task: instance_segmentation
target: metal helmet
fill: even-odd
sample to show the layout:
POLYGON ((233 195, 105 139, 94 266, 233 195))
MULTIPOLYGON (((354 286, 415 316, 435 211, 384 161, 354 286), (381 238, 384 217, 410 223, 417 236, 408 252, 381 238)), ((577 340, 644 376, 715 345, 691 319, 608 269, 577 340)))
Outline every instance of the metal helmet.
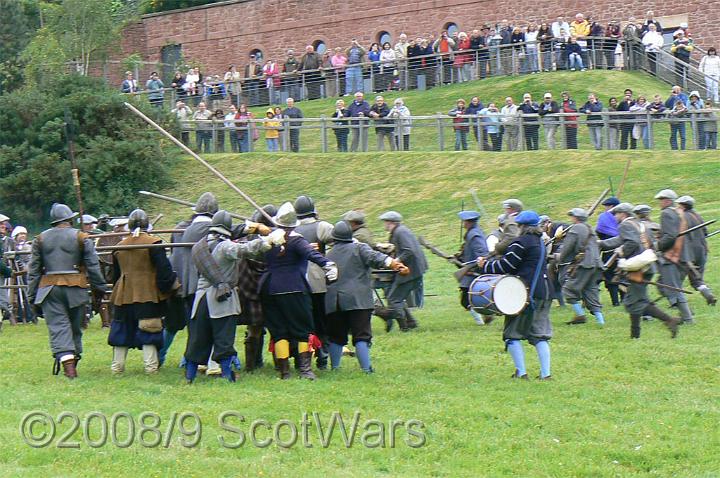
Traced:
POLYGON ((317 214, 314 202, 312 198, 308 196, 302 195, 295 200, 294 204, 294 208, 296 213, 299 218, 302 218, 317 214))
POLYGON ((299 223, 296 212, 293 205, 289 202, 284 202, 280 207, 275 215, 274 220, 277 225, 281 227, 291 228, 295 227, 299 225, 299 223))
POLYGON ((143 210, 138 208, 134 210, 129 214, 128 219, 128 229, 133 230, 139 228, 142 230, 147 230, 149 227, 149 219, 147 213, 143 210))
POLYGON ((59 223, 64 222, 70 221, 78 216, 78 213, 72 211, 71 208, 64 204, 56 203, 52 205, 50 212, 50 224, 55 225, 59 223))
POLYGON ((353 242, 353 232, 350 224, 346 221, 343 220, 336 223, 333 229, 332 233, 332 237, 335 241, 340 242, 353 242))
MULTIPOLYGON (((253 222, 261 223, 269 227, 273 227, 275 225, 258 211, 255 211, 249 220, 253 222)), ((261 207, 264 212, 271 217, 276 216, 278 208, 272 204, 268 204, 261 207)))
POLYGON ((200 214, 213 215, 219 210, 217 198, 213 194, 209 192, 205 192, 199 197, 197 202, 194 208, 195 214, 200 214))
POLYGON ((211 225, 208 232, 213 232, 224 236, 231 237, 232 235, 232 218, 228 212, 224 210, 219 210, 213 215, 211 225))

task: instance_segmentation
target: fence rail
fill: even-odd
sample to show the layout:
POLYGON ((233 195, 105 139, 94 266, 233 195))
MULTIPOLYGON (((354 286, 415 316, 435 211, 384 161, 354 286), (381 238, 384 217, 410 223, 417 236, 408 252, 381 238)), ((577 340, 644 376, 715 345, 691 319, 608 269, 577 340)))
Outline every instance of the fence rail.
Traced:
POLYGON ((182 139, 187 145, 194 132, 197 150, 207 153, 267 151, 276 150, 317 152, 342 151, 376 151, 395 150, 436 151, 473 149, 483 151, 515 151, 543 149, 635 149, 640 146, 646 149, 717 149, 717 122, 720 109, 697 109, 679 116, 664 112, 656 113, 648 110, 631 112, 617 111, 558 113, 541 116, 537 114, 483 114, 452 117, 442 114, 376 120, 365 117, 339 119, 330 117, 296 119, 284 118, 279 121, 279 126, 271 126, 263 119, 185 121, 181 123, 182 139), (258 140, 277 131, 277 145, 258 140), (369 139, 373 133, 376 137, 374 147, 369 139), (336 147, 331 147, 331 139, 335 139, 336 147))

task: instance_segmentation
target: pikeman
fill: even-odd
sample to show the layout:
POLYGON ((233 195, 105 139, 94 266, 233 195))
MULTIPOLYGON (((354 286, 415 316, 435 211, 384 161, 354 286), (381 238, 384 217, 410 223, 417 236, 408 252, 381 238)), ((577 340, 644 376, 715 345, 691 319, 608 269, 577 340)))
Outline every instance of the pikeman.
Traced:
POLYGON ((360 242, 367 244, 374 249, 376 246, 372 233, 366 224, 366 218, 365 214, 357 210, 351 210, 342 215, 341 219, 349 223, 353 232, 353 238, 360 242))
MULTIPOLYGON (((713 306, 718 302, 712 291, 704 282, 704 274, 707 261, 708 247, 706 238, 707 232, 707 227, 701 227, 687 234, 687 238, 690 248, 691 258, 688 264, 689 269, 688 276, 691 284, 696 290, 702 294, 708 305, 713 306)), ((688 229, 694 227, 701 225, 706 221, 694 209, 695 201, 693 197, 686 195, 680 197, 677 201, 678 207, 684 210, 686 216, 688 229)))
POLYGON ((495 255, 500 256, 504 254, 506 249, 513 240, 519 236, 519 228, 514 218, 523 210, 524 205, 520 200, 511 198, 504 201, 502 205, 505 211, 505 217, 502 226, 502 233, 493 251, 495 255))
MULTIPOLYGON (((194 301, 194 296, 197 288, 198 276, 197 270, 191 258, 189 249, 180 247, 173 250, 170 260, 181 284, 178 294, 183 300, 185 308, 185 324, 175 324, 165 330, 163 347, 160 353, 160 364, 164 363, 167 352, 172 343, 177 332, 187 324, 194 301)), ((207 236, 213 216, 218 210, 218 201, 211 192, 205 192, 199 198, 195 206, 194 215, 177 242, 188 243, 194 243, 207 236)))
MULTIPOLYGON (((658 259, 660 266, 660 274, 659 283, 677 288, 681 288, 687 273, 687 264, 692 261, 691 244, 686 236, 679 234, 688 229, 688 223, 686 215, 682 209, 673 207, 678 195, 672 190, 666 189, 659 192, 655 197, 659 202, 661 208, 660 235, 658 242, 658 250, 661 254, 658 259)), ((661 287, 660 291, 668 300, 671 306, 679 310, 683 323, 688 324, 694 324, 694 319, 686 297, 684 293, 673 289, 661 287)))
POLYGON ((45 317, 49 333, 51 350, 55 359, 54 374, 58 374, 61 364, 65 376, 72 379, 77 377, 77 364, 83 351, 81 326, 86 306, 89 302, 88 289, 88 280, 93 291, 101 294, 105 294, 105 280, 100 271, 98 260, 93 243, 88 236, 72 227, 72 221, 78 214, 74 212, 67 205, 55 203, 50 210, 51 228, 46 230, 33 240, 28 280, 28 299, 35 307, 36 316, 45 317))
POLYGON ((599 241, 600 250, 607 251, 615 250, 618 256, 628 260, 638 257, 637 261, 642 261, 639 268, 633 272, 623 273, 627 278, 627 288, 623 301, 626 311, 630 314, 631 324, 631 339, 640 339, 642 316, 647 315, 657 318, 664 322, 670 331, 673 338, 677 335, 679 319, 670 316, 648 299, 647 288, 647 281, 651 279, 655 271, 654 259, 650 257, 647 261, 639 256, 647 251, 651 251, 648 255, 653 257, 651 246, 650 233, 641 222, 636 219, 632 213, 633 205, 628 203, 621 203, 609 210, 619 224, 619 236, 599 241))
POLYGON ((332 235, 335 243, 327 257, 337 265, 339 273, 338 280, 328 285, 328 290, 325 296, 326 301, 325 305, 328 316, 329 349, 332 370, 339 368, 343 352, 343 346, 347 344, 348 331, 352 333, 352 339, 358 361, 362 370, 367 373, 373 372, 370 360, 370 350, 372 338, 371 317, 373 301, 370 267, 390 268, 401 274, 410 272, 401 262, 371 248, 366 244, 354 240, 350 224, 344 220, 335 224, 332 235))
POLYGON ((401 331, 408 331, 418 326, 416 319, 411 315, 406 300, 418 289, 422 290, 423 275, 428 269, 427 261, 417 238, 413 232, 402 223, 403 218, 401 214, 395 211, 387 211, 378 218, 383 221, 385 230, 390 233, 390 242, 393 246, 395 257, 410 269, 410 273, 402 276, 396 275, 391 284, 387 297, 389 308, 376 307, 375 314, 386 320, 386 331, 388 332, 392 329, 394 320, 397 320, 401 331))
POLYGON ((313 329, 312 304, 310 296, 311 291, 306 279, 307 262, 311 261, 322 268, 328 281, 337 280, 337 267, 311 246, 307 240, 293 230, 300 224, 292 203, 286 202, 279 208, 274 220, 275 224, 283 230, 286 244, 275 243, 272 249, 265 253, 266 271, 262 277, 259 285, 265 322, 274 343, 274 348, 281 379, 290 378, 289 369, 290 341, 297 341, 300 377, 312 380, 316 379, 311 366, 311 354, 308 343, 308 338, 313 329))
MULTIPOLYGON (((596 227, 596 234, 600 240, 606 240, 618 236, 619 232, 618 222, 614 216, 610 211, 621 202, 618 198, 611 196, 606 199, 601 203, 606 210, 599 215, 596 227)), ((603 272, 603 279, 606 289, 610 296, 613 307, 619 306, 623 298, 624 294, 619 287, 614 281, 616 271, 614 261, 611 266, 606 268, 603 272)), ((609 261, 612 255, 612 250, 601 254, 601 259, 605 264, 609 261)))
MULTIPOLYGON (((325 319, 325 294, 327 290, 324 272, 318 265, 308 262, 307 278, 311 291, 314 326, 314 333, 321 341, 323 345, 316 350, 316 365, 318 369, 323 370, 327 368, 328 356, 327 343, 328 339, 327 332, 327 325, 325 319)), ((300 224, 295 228, 295 232, 301 235, 317 250, 322 254, 326 254, 328 247, 332 242, 332 234, 333 226, 328 222, 319 220, 313 199, 303 194, 295 200, 294 207, 300 224)))
POLYGON ((647 230, 651 231, 651 236, 653 247, 653 249, 657 249, 657 241, 659 234, 660 228, 659 224, 651 220, 650 215, 652 209, 649 205, 642 204, 636 205, 633 209, 633 213, 634 213, 639 222, 643 223, 647 230))
POLYGON ((528 380, 525 364, 525 359, 522 341, 526 340, 536 348, 540 366, 539 380, 551 380, 549 341, 553 334, 549 315, 552 302, 551 286, 546 273, 546 257, 544 241, 542 239, 542 231, 539 227, 539 217, 536 212, 528 210, 518 214, 512 219, 518 230, 519 235, 509 244, 501 257, 478 257, 477 262, 482 274, 509 274, 518 275, 529 291, 530 302, 519 315, 506 316, 503 333, 503 339, 515 365, 515 370, 511 378, 528 380))
MULTIPOLYGON (((246 256, 239 262, 238 283, 238 292, 241 303, 241 314, 237 325, 247 325, 247 329, 244 342, 245 348, 245 371, 250 372, 263 366, 264 324, 264 318, 260 296, 258 289, 259 281, 266 269, 265 264, 261 258, 246 256)), ((268 229, 274 225, 257 210, 249 220, 259 225, 255 228, 259 234, 264 232, 264 227, 268 229)), ((239 235, 241 241, 250 241, 259 237, 255 232, 251 232, 247 224, 241 225, 242 230, 239 235)), ((277 212, 277 208, 272 203, 261 207, 272 218, 277 212)))
MULTIPOLYGON (((478 225, 480 214, 475 211, 460 211, 458 215, 466 232, 464 237, 464 241, 458 258, 463 264, 475 260, 479 257, 488 255, 487 243, 483 231, 478 225)), ((477 274, 472 271, 468 271, 460 280, 459 285, 461 306, 468 311, 477 325, 485 325, 493 320, 493 316, 488 316, 484 317, 470 306, 468 292, 470 286, 477 274)))
MULTIPOLYGON (((113 283, 114 268, 113 264, 114 260, 114 256, 110 254, 101 254, 99 258, 100 269, 107 283, 113 283)), ((99 314, 101 318, 102 328, 108 328, 111 326, 112 318, 112 308, 107 304, 102 303, 102 301, 95 300, 93 305, 95 310, 99 310, 99 314)), ((94 239, 94 243, 96 247, 105 246, 116 246, 123 238, 119 236, 102 236, 94 239)), ((116 218, 108 220, 108 225, 110 226, 113 233, 125 232, 128 221, 126 217, 116 218)))
POLYGON ((567 213, 573 226, 568 229, 563 240, 563 246, 557 254, 557 262, 560 268, 559 278, 562 285, 562 293, 565 299, 572 307, 576 316, 566 324, 572 325, 587 323, 587 318, 583 306, 583 302, 596 318, 598 324, 605 325, 599 294, 599 282, 602 266, 596 235, 592 227, 587 223, 588 215, 587 211, 581 208, 574 208, 567 213))
MULTIPOLYGON (((113 357, 111 368, 112 374, 122 374, 125 370, 127 354, 130 348, 142 348, 145 373, 156 373, 159 367, 158 350, 163 346, 163 326, 162 319, 165 314, 165 301, 173 291, 178 288, 177 277, 166 255, 165 248, 154 248, 118 250, 113 252, 114 260, 113 288, 110 301, 113 307, 113 316, 108 337, 108 344, 113 347, 113 357)), ((117 244, 118 246, 159 244, 163 241, 159 237, 148 234, 149 218, 143 209, 134 209, 128 217, 128 228, 132 233, 117 244)))
POLYGON ((188 340, 185 354, 186 362, 186 381, 191 384, 196 377, 199 365, 207 363, 212 350, 212 359, 220 364, 221 376, 233 383, 236 379, 231 367, 232 360, 237 354, 234 345, 236 332, 237 320, 241 312, 240 300, 236 289, 239 271, 238 263, 246 256, 257 256, 270 249, 274 239, 284 243, 284 231, 247 242, 234 242, 230 240, 232 235, 232 218, 227 211, 221 210, 214 214, 208 232, 208 236, 199 240, 192 248, 191 254, 193 263, 198 273, 198 287, 196 291, 188 328, 188 340))

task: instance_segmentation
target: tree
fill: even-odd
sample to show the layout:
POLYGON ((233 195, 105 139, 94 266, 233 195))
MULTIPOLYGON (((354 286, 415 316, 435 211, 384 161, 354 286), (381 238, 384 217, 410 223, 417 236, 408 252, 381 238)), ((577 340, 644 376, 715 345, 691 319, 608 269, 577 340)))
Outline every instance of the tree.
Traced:
POLYGON ((2 15, 0 22, 0 70, 0 92, 10 91, 22 85, 22 70, 23 66, 20 55, 30 41, 34 32, 39 27, 39 11, 35 0, 0 0, 0 11, 2 15))

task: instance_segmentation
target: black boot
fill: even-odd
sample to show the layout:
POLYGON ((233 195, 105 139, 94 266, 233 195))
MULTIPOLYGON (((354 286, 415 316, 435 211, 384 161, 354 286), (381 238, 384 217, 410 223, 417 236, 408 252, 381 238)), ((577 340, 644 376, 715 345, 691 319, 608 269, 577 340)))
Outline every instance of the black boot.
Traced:
POLYGON ((390 332, 394 325, 394 320, 392 316, 392 309, 389 309, 380 305, 376 304, 374 308, 373 314, 385 320, 386 325, 385 330, 386 332, 390 332))
POLYGON ((299 368, 300 377, 304 378, 315 381, 316 377, 312 370, 312 360, 310 352, 303 352, 298 354, 297 361, 299 365, 298 370, 299 368))
POLYGON ((640 339, 640 334, 641 326, 640 326, 642 318, 639 314, 630 315, 631 323, 631 332, 630 339, 640 339))
POLYGON ((406 320, 406 324, 408 329, 414 329, 418 327, 418 323, 411 313, 409 308, 405 305, 404 310, 406 320))
POLYGON ((676 317, 672 317, 663 311, 658 307, 652 303, 645 308, 644 314, 650 315, 664 322, 665 326, 670 330, 672 338, 676 338, 678 330, 678 326, 682 319, 676 317))
POLYGON ((705 285, 698 287, 698 290, 705 299, 708 305, 712 306, 716 306, 717 300, 716 298, 713 294, 710 288, 705 285))
POLYGON ((245 347, 245 371, 249 373, 255 370, 256 366, 256 346, 257 344, 256 337, 247 336, 244 341, 245 347))
POLYGON ((264 341, 265 333, 264 331, 260 336, 256 337, 256 351, 255 364, 255 368, 262 368, 264 365, 263 355, 264 349, 264 341))
POLYGON ((279 373, 280 379, 285 380, 290 379, 290 372, 289 359, 287 358, 282 359, 276 358, 276 362, 279 373))
POLYGON ((323 346, 315 350, 316 360, 316 366, 318 370, 326 370, 328 363, 328 354, 327 347, 324 341, 323 346))

